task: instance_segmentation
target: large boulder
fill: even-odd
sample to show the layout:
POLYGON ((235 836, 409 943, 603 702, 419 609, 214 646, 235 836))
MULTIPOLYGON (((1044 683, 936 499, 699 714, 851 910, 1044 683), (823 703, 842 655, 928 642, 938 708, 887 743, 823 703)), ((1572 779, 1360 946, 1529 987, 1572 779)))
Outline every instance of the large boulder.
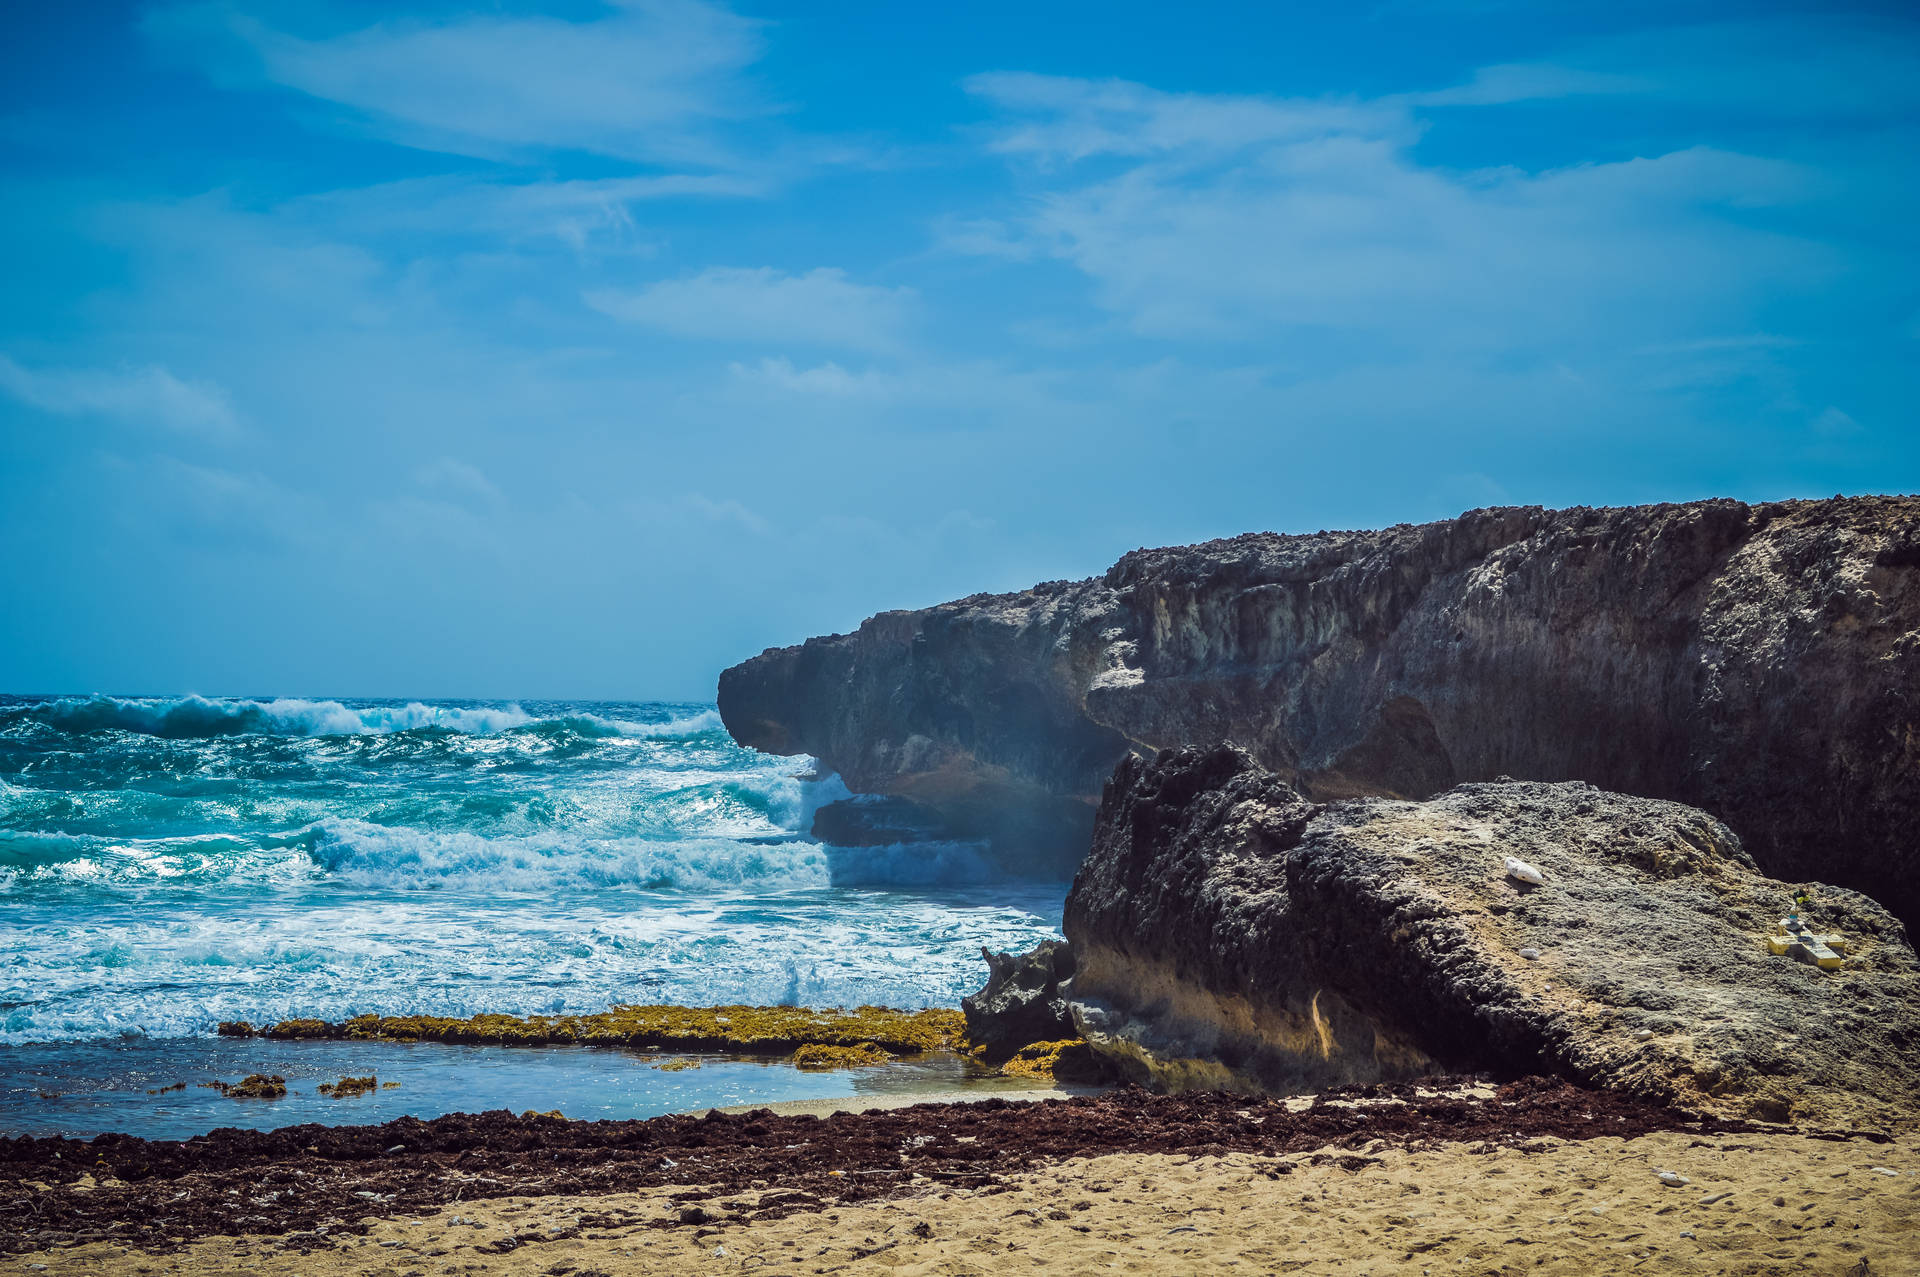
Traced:
POLYGON ((1826 1122, 1907 1123, 1920 1113, 1920 966, 1899 920, 1858 892, 1814 884, 1813 929, 1845 936, 1845 966, 1834 972, 1770 953, 1765 940, 1799 887, 1764 877, 1723 822, 1680 804, 1603 792, 1586 783, 1466 783, 1426 802, 1366 799, 1315 805, 1240 749, 1224 746, 1123 761, 1106 788, 1091 849, 1068 898, 1064 926, 1078 965, 1069 996, 1082 1035, 1115 1065, 1149 1085, 1287 1091, 1462 1068, 1557 1073, 1590 1084, 1723 1114, 1826 1122), (1534 886, 1507 874, 1508 856, 1538 868, 1545 882, 1534 886))
POLYGON ((1428 525, 1298 536, 1260 535, 1125 555, 1105 576, 873 617, 854 632, 769 651, 721 676, 719 710, 735 739, 765 751, 814 754, 857 792, 902 795, 937 813, 958 836, 990 838, 1008 870, 1066 876, 1084 850, 1103 782, 1122 755, 1197 742, 1235 740, 1309 798, 1428 797, 1460 783, 1497 777, 1590 781, 1603 788, 1689 802, 1729 823, 1765 871, 1783 878, 1816 877, 1869 892, 1912 922, 1920 917, 1920 498, 1875 497, 1750 505, 1726 500, 1615 509, 1489 509, 1428 525))

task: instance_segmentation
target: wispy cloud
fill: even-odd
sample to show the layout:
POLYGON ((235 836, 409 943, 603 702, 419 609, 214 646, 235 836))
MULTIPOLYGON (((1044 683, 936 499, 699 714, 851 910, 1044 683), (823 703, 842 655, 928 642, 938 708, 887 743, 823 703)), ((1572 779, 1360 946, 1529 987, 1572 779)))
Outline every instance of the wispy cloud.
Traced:
POLYGON ((715 499, 697 491, 666 499, 637 499, 624 504, 625 513, 639 522, 680 526, 697 523, 720 526, 730 526, 757 536, 767 534, 773 528, 767 519, 734 498, 715 499))
POLYGON ((903 385, 899 378, 873 370, 853 372, 832 361, 811 367, 798 367, 789 359, 779 357, 763 359, 751 367, 737 362, 730 365, 730 372, 737 379, 783 392, 813 396, 873 398, 893 394, 903 385))
POLYGON ((261 79, 348 108, 373 130, 407 145, 486 157, 533 151, 572 150, 653 162, 723 165, 729 156, 714 126, 769 110, 741 75, 761 54, 760 24, 698 0, 616 0, 602 15, 579 22, 555 17, 478 14, 440 21, 396 19, 325 38, 304 38, 273 26, 242 5, 216 2, 160 8, 146 20, 155 41, 231 84, 261 79))
POLYGON ((1543 63, 1491 65, 1478 69, 1467 83, 1436 91, 1396 95, 1382 100, 1387 103, 1414 107, 1499 105, 1579 96, 1645 93, 1655 84, 1644 76, 1618 74, 1543 63))
POLYGON ((1076 161, 1099 155, 1144 156, 1180 152, 1192 154, 1232 151, 1251 145, 1352 133, 1377 135, 1409 127, 1405 114, 1395 107, 1348 100, 1289 100, 1240 95, 1176 94, 1121 80, 1096 81, 1023 73, 990 73, 972 76, 964 83, 969 92, 1019 118, 996 131, 989 145, 993 151, 1048 161, 1076 161))
POLYGON ((418 470, 415 477, 424 488, 447 491, 456 496, 491 501, 500 498, 500 491, 478 467, 451 457, 441 457, 418 470))
POLYGON ((1812 290, 1829 278, 1833 259, 1818 245, 1725 211, 1790 205, 1808 198, 1816 185, 1808 170, 1783 161, 1701 146, 1643 158, 1544 170, 1454 171, 1423 162, 1414 152, 1421 124, 1406 102, 1326 103, 1172 94, 1111 82, 988 76, 971 87, 1004 112, 993 148, 1069 163, 1096 154, 1111 157, 1092 172, 1037 170, 1028 209, 996 229, 976 226, 958 244, 1009 257, 1017 244, 1071 263, 1095 284, 1097 300, 1143 336, 1186 339, 1274 338, 1304 328, 1366 335, 1384 355, 1397 335, 1418 346, 1519 350, 1644 323, 1635 343, 1682 339, 1704 321, 1727 321, 1762 291, 1812 290))
POLYGON ((860 285, 836 268, 818 268, 803 274, 790 274, 769 268, 747 269, 714 267, 686 279, 662 281, 639 291, 591 290, 584 297, 590 306, 612 317, 682 337, 729 342, 836 346, 878 351, 898 349, 915 313, 917 297, 913 289, 860 285))
POLYGON ((493 180, 462 176, 419 178, 322 193, 291 201, 281 211, 284 216, 362 236, 423 233, 445 238, 443 242, 481 241, 512 249, 535 247, 541 241, 556 241, 578 252, 651 252, 655 244, 635 214, 636 206, 655 201, 753 198, 769 193, 766 181, 735 174, 673 174, 658 176, 564 180, 493 180))
POLYGON ((114 455, 106 460, 110 469, 135 476, 150 489, 157 521, 179 539, 208 548, 249 551, 276 550, 314 542, 324 524, 322 503, 309 494, 289 488, 262 473, 193 464, 166 455, 134 462, 114 455))
POLYGON ((109 368, 52 368, 30 369, 0 354, 0 392, 43 411, 64 416, 96 416, 218 440, 235 437, 243 429, 224 389, 212 382, 183 380, 159 364, 117 366, 109 368))

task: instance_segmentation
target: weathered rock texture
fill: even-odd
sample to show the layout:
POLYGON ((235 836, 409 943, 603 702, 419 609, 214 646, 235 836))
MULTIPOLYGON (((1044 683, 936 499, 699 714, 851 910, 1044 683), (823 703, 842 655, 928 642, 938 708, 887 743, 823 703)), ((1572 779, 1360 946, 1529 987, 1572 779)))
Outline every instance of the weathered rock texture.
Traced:
POLYGON ((1429 525, 1299 536, 1261 535, 1126 555, 1101 578, 875 616, 854 633, 769 651, 721 676, 719 709, 736 740, 771 752, 814 754, 857 791, 903 795, 939 811, 961 834, 991 836, 1009 862, 1043 872, 1071 868, 1084 847, 1102 782, 1125 753, 1234 740, 1313 799, 1371 794, 1418 799, 1481 778, 1584 779, 1607 789, 1686 801, 1728 821, 1766 871, 1784 878, 1817 877, 1869 892, 1911 921, 1920 917, 1920 497, 1884 497, 1749 505, 1729 500, 1618 509, 1492 509, 1429 525))
POLYGON ((989 967, 989 982, 980 992, 961 999, 969 1042, 993 1052, 1075 1038, 1078 1033, 1064 990, 1070 988, 1075 966, 1071 947, 1062 941, 1044 941, 1025 954, 1000 953, 982 947, 982 955, 989 967))
POLYGON ((1793 888, 1759 874, 1731 831, 1709 815, 1676 803, 1606 793, 1585 783, 1468 783, 1426 802, 1365 799, 1313 805, 1241 751, 1224 746, 1124 761, 1107 788, 1092 846, 1067 903, 1064 926, 1078 966, 1068 995, 1083 1037, 1136 1078, 1173 1090, 1197 1086, 1278 1091, 1409 1077, 1458 1067, 1547 1072, 1681 1106, 1755 1118, 1906 1123, 1920 1115, 1920 968, 1900 922, 1864 895, 1816 886, 1813 926, 1848 937, 1846 967, 1833 973, 1766 952, 1765 936, 1789 906, 1793 888), (1507 855, 1539 867, 1546 883, 1532 887, 1505 876, 1507 855))

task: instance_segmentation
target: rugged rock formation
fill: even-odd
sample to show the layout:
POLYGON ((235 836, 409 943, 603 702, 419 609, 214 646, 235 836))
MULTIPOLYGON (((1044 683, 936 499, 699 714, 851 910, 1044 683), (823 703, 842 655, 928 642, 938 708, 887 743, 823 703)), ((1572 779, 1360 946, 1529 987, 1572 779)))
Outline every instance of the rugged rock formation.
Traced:
POLYGON ((1590 781, 1607 789, 1686 801, 1726 820, 1772 875, 1822 878, 1870 892, 1909 920, 1920 918, 1920 497, 1885 497, 1756 505, 1727 501, 1614 509, 1493 509, 1430 525, 1300 536, 1262 535, 1127 555, 1101 578, 875 616, 853 633, 766 652, 721 676, 719 708, 735 739, 769 752, 814 754, 857 791, 902 795, 939 811, 961 834, 992 837, 1008 863, 1042 874, 1070 869, 1084 847, 1102 782, 1123 754, 1231 739, 1316 800, 1367 794, 1416 798, 1492 776, 1590 781))
POLYGON ((1064 990, 1069 987, 1076 966, 1070 946, 1060 941, 1044 941, 1025 954, 999 953, 983 948, 982 955, 989 967, 989 983, 978 993, 961 999, 969 1042, 993 1052, 1010 1050, 1030 1044, 1055 1042, 1079 1036, 1064 990))
POLYGON ((1728 828, 1705 813, 1669 802, 1610 794, 1585 783, 1467 783, 1425 803, 1374 799, 1311 804, 1241 751, 1225 746, 1123 761, 1107 789, 1091 849, 1069 896, 1064 924, 1077 964, 1069 1001, 1086 1040, 1138 1079, 1162 1086, 1284 1090, 1409 1077, 1458 1067, 1555 1073, 1650 1099, 1750 1118, 1907 1123, 1920 1116, 1920 965, 1900 923, 1870 899, 1840 888, 1814 887, 1813 927, 1847 937, 1846 965, 1835 973, 1768 953, 1764 938, 1790 905, 1793 887, 1761 876, 1728 828), (1505 875, 1508 855, 1540 868, 1546 882, 1533 887, 1505 875))

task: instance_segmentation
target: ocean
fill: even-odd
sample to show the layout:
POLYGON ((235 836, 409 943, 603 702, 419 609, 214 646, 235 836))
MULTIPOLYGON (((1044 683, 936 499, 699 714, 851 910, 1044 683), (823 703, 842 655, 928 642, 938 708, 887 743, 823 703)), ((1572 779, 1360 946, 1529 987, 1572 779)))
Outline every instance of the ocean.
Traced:
POLYGON ((123 1059, 130 1043, 206 1043, 221 1020, 338 1019, 361 1013, 591 1012, 619 1003, 949 1006, 985 981, 980 946, 1019 950, 1057 932, 1066 885, 999 882, 976 846, 947 842, 843 850, 808 837, 813 811, 848 792, 807 758, 774 758, 735 746, 710 704, 6 696, 0 702, 0 1071, 20 1080, 56 1059, 66 1074, 85 1073, 88 1043, 123 1059))

